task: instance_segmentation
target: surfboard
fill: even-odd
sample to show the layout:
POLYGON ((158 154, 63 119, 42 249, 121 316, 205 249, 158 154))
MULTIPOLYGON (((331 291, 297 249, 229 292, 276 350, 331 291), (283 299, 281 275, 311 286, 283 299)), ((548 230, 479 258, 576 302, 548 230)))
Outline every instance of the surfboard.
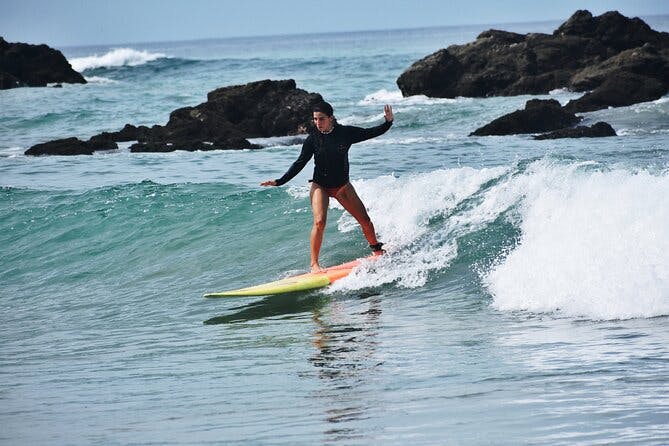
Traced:
POLYGON ((349 275, 355 267, 359 266, 364 260, 375 260, 379 256, 370 256, 370 257, 358 259, 338 265, 327 268, 319 272, 302 274, 250 287, 227 291, 204 294, 204 297, 209 298, 246 296, 257 296, 272 295, 304 291, 326 287, 339 280, 349 275))

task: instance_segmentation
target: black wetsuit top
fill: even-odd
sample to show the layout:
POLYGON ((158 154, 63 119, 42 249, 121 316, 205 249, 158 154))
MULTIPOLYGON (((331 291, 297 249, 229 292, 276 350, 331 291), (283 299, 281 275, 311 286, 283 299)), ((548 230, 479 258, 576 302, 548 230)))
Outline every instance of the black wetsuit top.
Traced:
POLYGON ((307 138, 302 147, 300 155, 283 176, 276 180, 277 186, 283 185, 296 176, 313 156, 315 164, 313 177, 312 181, 324 187, 333 188, 342 186, 349 181, 349 167, 348 152, 352 144, 367 140, 383 134, 392 126, 392 121, 387 121, 380 125, 370 128, 365 128, 335 124, 333 129, 329 134, 324 134, 315 129, 307 138))

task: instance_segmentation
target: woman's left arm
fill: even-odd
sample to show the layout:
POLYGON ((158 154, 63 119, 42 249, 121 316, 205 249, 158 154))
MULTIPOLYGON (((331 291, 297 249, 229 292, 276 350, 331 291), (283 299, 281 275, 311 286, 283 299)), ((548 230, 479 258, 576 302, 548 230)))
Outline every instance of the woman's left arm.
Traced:
POLYGON ((384 105, 384 114, 385 122, 381 125, 370 128, 350 127, 352 131, 351 140, 352 144, 370 139, 381 135, 390 129, 393 123, 394 117, 393 111, 391 105, 384 105))

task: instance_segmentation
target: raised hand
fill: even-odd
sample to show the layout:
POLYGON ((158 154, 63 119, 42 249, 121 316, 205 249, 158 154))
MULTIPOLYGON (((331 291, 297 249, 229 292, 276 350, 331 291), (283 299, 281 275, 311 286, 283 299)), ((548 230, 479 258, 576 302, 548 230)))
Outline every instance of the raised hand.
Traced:
POLYGON ((394 120, 394 116, 393 112, 392 107, 391 105, 385 105, 384 108, 384 116, 386 121, 390 122, 394 120))

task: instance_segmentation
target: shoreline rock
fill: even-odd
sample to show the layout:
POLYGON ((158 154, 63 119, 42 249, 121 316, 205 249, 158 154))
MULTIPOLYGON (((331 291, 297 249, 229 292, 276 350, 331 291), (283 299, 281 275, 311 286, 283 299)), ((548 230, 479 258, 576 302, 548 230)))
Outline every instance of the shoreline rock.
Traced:
POLYGON ((87 84, 83 76, 72 68, 70 64, 61 52, 46 45, 33 45, 25 43, 9 43, 0 36, 0 90, 23 87, 45 87, 49 84, 72 83, 87 84))

